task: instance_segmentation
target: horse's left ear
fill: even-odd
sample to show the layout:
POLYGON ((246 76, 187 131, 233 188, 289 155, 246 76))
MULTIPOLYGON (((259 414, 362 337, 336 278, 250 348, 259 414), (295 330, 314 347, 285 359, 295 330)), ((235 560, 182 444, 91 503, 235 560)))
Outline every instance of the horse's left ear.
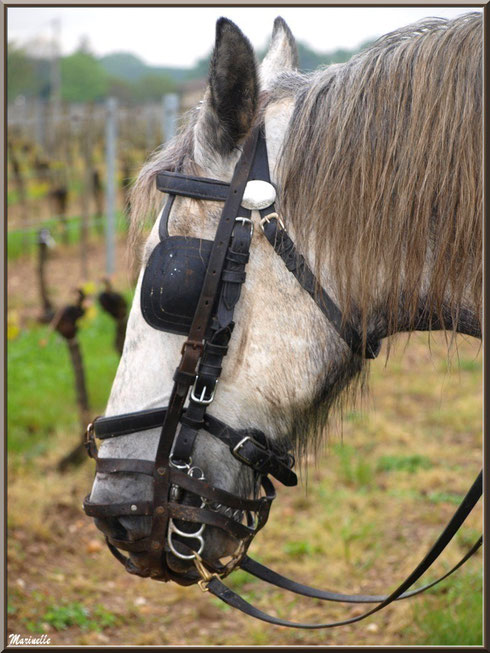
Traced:
POLYGON ((250 42, 233 22, 225 18, 221 18, 217 21, 215 46, 210 65, 209 82, 202 109, 201 119, 206 121, 207 142, 222 155, 229 154, 250 129, 256 111, 258 95, 258 83, 255 56, 250 42))
POLYGON ((274 77, 283 72, 291 71, 297 69, 298 63, 298 53, 296 43, 293 34, 282 17, 277 17, 274 22, 272 37, 269 49, 260 67, 260 79, 262 88, 267 89, 274 77))

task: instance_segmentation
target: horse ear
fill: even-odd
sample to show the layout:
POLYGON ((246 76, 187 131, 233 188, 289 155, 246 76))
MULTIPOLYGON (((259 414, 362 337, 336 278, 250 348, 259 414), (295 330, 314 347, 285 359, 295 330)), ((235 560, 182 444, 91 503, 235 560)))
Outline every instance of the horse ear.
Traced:
POLYGON ((274 22, 272 37, 269 49, 260 67, 260 77, 263 87, 266 88, 275 76, 282 72, 291 71, 297 69, 298 63, 298 53, 296 43, 293 34, 282 17, 277 17, 274 22))
POLYGON ((254 51, 249 41, 234 23, 225 18, 220 18, 216 25, 216 41, 210 64, 209 85, 204 101, 203 114, 206 119, 208 132, 212 136, 209 140, 221 154, 229 154, 250 129, 256 111, 258 94, 258 82, 254 51))

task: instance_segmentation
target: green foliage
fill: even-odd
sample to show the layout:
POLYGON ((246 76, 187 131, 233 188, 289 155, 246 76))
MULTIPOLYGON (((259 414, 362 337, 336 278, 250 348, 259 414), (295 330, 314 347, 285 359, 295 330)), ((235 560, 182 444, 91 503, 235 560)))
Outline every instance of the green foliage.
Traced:
MULTIPOLYGON (((100 100, 110 95, 114 96, 125 102, 141 102, 151 100, 159 100, 164 93, 173 92, 179 85, 188 80, 207 78, 211 53, 202 58, 191 68, 152 66, 147 64, 137 56, 129 52, 116 52, 96 59, 83 45, 75 53, 61 58, 62 98, 71 102, 88 102, 100 100)), ((8 99, 12 101, 17 95, 49 97, 50 92, 50 62, 28 54, 11 42, 8 46, 8 99)), ((355 54, 365 47, 367 43, 354 50, 339 49, 329 53, 318 53, 303 43, 298 43, 299 63, 300 70, 307 72, 328 64, 347 61, 355 54)), ((265 56, 266 50, 264 49, 258 53, 259 60, 265 56)))
POLYGON ((163 94, 171 92, 175 90, 175 85, 173 81, 165 75, 157 74, 147 74, 132 85, 132 93, 134 101, 147 101, 151 100, 156 101, 160 100, 163 94))
POLYGON ((128 82, 132 82, 136 81, 148 73, 148 66, 137 56, 129 52, 116 52, 104 56, 99 59, 101 65, 110 76, 128 82))
POLYGON ((430 459, 422 455, 400 456, 393 455, 391 456, 383 456, 378 459, 376 467, 378 471, 406 471, 410 473, 413 473, 420 469, 428 469, 433 466, 430 459))
POLYGON ((8 68, 7 81, 7 93, 8 101, 12 101, 19 95, 30 95, 34 94, 39 90, 35 73, 35 66, 33 61, 22 48, 17 47, 14 43, 8 43, 7 64, 8 68))
POLYGON ((99 100, 106 96, 109 85, 108 74, 94 56, 87 52, 79 51, 61 59, 61 84, 62 98, 69 102, 89 102, 99 100))
POLYGON ((420 644, 431 646, 482 646, 482 579, 480 574, 467 572, 452 579, 450 585, 438 591, 447 591, 444 609, 434 609, 434 598, 413 602, 414 624, 407 629, 407 633, 421 632, 424 639, 417 638, 420 644))

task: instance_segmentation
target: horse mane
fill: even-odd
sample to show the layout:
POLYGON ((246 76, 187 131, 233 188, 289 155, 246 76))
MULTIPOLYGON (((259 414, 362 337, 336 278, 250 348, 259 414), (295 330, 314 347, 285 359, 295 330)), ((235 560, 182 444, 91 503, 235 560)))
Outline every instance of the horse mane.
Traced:
POLYGON ((380 298, 380 280, 384 297, 388 302, 388 332, 394 330, 402 304, 407 312, 408 323, 413 329, 423 293, 429 313, 441 318, 444 302, 455 317, 468 305, 480 315, 482 278, 482 26, 480 14, 473 13, 451 20, 435 18, 421 21, 390 33, 345 64, 333 66, 310 75, 307 85, 301 84, 295 98, 295 106, 281 154, 279 181, 282 213, 294 233, 300 250, 313 249, 318 276, 326 262, 346 319, 359 321, 364 333, 380 298), (420 290, 426 263, 431 263, 427 286, 420 290))

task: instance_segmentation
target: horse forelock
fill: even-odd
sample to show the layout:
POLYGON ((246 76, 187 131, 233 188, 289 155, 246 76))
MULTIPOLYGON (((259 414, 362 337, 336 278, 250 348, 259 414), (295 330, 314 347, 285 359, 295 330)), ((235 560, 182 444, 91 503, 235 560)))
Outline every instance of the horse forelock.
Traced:
POLYGON ((455 316, 468 305, 480 315, 481 297, 481 235, 482 193, 481 186, 482 30, 480 14, 469 14, 454 20, 436 19, 422 21, 389 34, 346 63, 313 74, 296 95, 295 107, 283 146, 279 176, 281 211, 296 235, 300 249, 314 248, 318 275, 326 266, 337 288, 345 320, 359 318, 365 332, 371 311, 379 299, 380 269, 388 306, 387 322, 393 327, 399 318, 401 300, 406 303, 410 326, 414 326, 423 282, 426 307, 437 316, 449 307, 455 316), (430 265, 428 279, 422 278, 430 265))
POLYGON ((198 174, 193 160, 194 144, 194 126, 197 120, 199 108, 195 108, 187 113, 176 136, 168 142, 156 149, 143 166, 131 190, 130 197, 130 234, 128 242, 130 258, 136 268, 140 264, 141 244, 141 234, 144 224, 153 223, 162 202, 162 194, 156 189, 156 177, 159 172, 166 171, 178 171, 190 174, 198 174))

